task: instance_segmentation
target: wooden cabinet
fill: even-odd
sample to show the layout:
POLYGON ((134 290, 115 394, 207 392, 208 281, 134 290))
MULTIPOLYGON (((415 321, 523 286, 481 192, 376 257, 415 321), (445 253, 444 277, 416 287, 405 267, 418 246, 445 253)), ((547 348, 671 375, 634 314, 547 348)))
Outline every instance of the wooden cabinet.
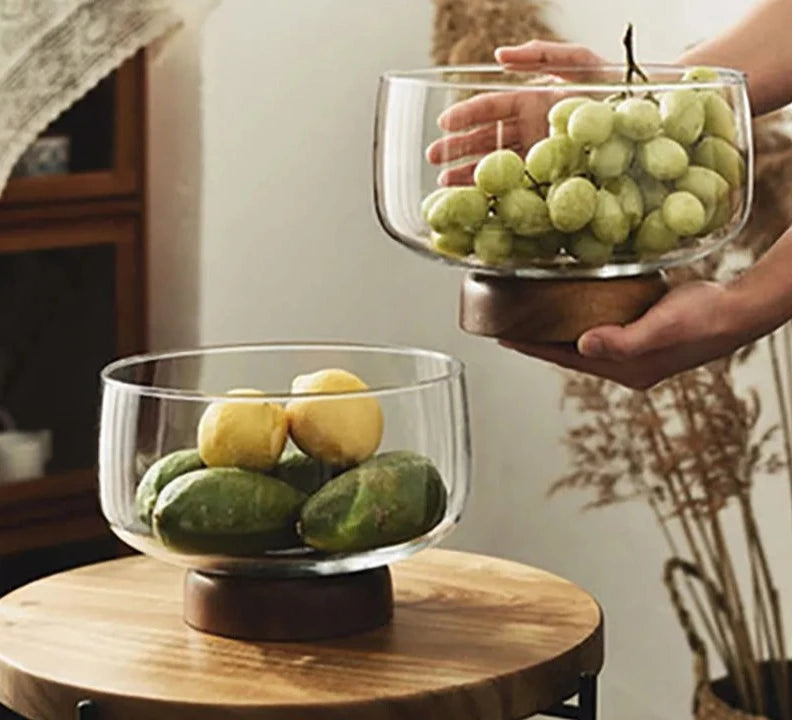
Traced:
POLYGON ((44 478, 18 483, 0 483, 0 593, 30 578, 31 567, 37 575, 118 551, 98 508, 95 465, 100 395, 98 372, 110 359, 145 350, 145 65, 141 53, 103 81, 43 133, 70 137, 70 166, 67 174, 11 178, 0 200, 0 403, 24 430, 51 430, 53 454, 44 478))
POLYGON ((7 186, 0 201, 0 207, 27 205, 39 206, 65 201, 88 200, 93 201, 111 198, 140 198, 144 173, 144 69, 141 53, 101 82, 73 107, 53 122, 43 135, 65 135, 70 138, 71 150, 70 172, 66 174, 13 179, 7 186))

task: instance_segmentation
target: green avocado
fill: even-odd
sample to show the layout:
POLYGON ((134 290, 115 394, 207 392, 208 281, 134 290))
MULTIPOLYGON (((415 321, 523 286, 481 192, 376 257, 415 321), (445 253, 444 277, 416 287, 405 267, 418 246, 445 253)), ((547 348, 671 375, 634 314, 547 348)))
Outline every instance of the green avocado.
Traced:
POLYGON ((137 517, 149 526, 151 523, 151 515, 159 494, 168 484, 181 475, 205 467, 196 449, 183 449, 171 453, 160 458, 148 468, 136 490, 135 506, 137 517))
POLYGON ((300 509, 306 498, 306 494, 277 479, 260 473, 234 468, 208 468, 194 471, 181 476, 169 484, 159 495, 152 516, 154 533, 165 546, 183 554, 218 554, 238 556, 254 556, 273 550, 288 548, 300 544, 295 528, 300 509))
POLYGON ((408 451, 395 451, 379 455, 329 481, 304 504, 301 511, 299 529, 304 542, 315 549, 327 552, 354 552, 396 544, 421 536, 438 524, 444 516, 447 502, 447 491, 439 473, 429 459, 408 451))
POLYGON ((322 462, 307 455, 298 449, 285 452, 274 470, 274 476, 295 488, 309 495, 313 494, 331 479, 348 468, 337 468, 322 462))

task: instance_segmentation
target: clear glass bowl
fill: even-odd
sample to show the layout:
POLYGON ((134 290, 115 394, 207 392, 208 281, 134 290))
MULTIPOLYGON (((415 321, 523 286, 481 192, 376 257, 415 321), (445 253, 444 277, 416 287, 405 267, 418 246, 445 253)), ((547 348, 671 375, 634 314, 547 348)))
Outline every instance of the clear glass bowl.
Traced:
POLYGON ((280 576, 301 576, 346 573, 385 565, 439 542, 451 532, 462 515, 469 489, 471 445, 463 364, 449 356, 425 350, 345 344, 265 344, 205 349, 134 357, 117 361, 103 370, 99 460, 100 506, 113 531, 130 546, 152 556, 202 572, 280 576), (196 448, 211 465, 256 467, 252 470, 206 470, 187 464, 164 488, 150 482, 157 474, 152 464, 173 452, 196 448), (342 369, 363 381, 369 389, 338 392, 339 386, 302 385, 298 393, 292 389, 293 379, 326 369, 342 369), (383 480, 382 470, 359 470, 381 461, 364 459, 373 452, 379 458, 391 451, 408 451, 383 480), (355 502, 344 490, 317 503, 315 498, 349 473, 357 473, 355 502), (308 474, 291 476, 286 457, 296 454, 308 474), (258 533, 277 524, 279 542, 258 533), (295 436, 303 449, 321 459, 321 464, 296 450, 295 436), (228 395, 231 390, 259 391, 265 395, 228 395), (288 430, 285 449, 278 453, 285 426, 288 430), (306 496, 315 504, 306 520, 306 496), (302 542, 310 531, 313 548, 302 542), (261 468, 280 457, 275 468, 261 468))
MULTIPOLYGON (((648 274, 667 267, 691 263, 711 253, 738 234, 746 222, 752 198, 753 164, 750 108, 743 74, 715 67, 707 80, 683 80, 689 68, 659 65, 642 66, 648 79, 626 83, 624 67, 612 65, 570 68, 547 68, 540 72, 508 72, 496 65, 447 67, 385 74, 380 81, 376 115, 374 158, 375 203, 380 223, 389 235, 412 250, 445 263, 486 273, 530 278, 615 277, 648 274), (638 230, 634 223, 627 241, 615 246, 608 260, 575 257, 575 234, 548 232, 541 245, 518 237, 510 254, 478 256, 471 246, 476 226, 468 227, 451 254, 437 250, 421 203, 440 186, 473 186, 475 163, 492 151, 512 149, 523 159, 534 145, 551 134, 548 112, 561 99, 576 96, 604 102, 614 109, 626 98, 649 99, 662 111, 661 127, 652 138, 669 133, 687 142, 696 131, 696 112, 687 117, 683 102, 662 101, 666 94, 683 89, 692 90, 706 111, 706 124, 692 143, 681 142, 689 165, 701 165, 733 175, 738 167, 741 176, 715 204, 703 202, 709 227, 692 236, 679 235, 675 247, 651 250, 636 241, 638 230), (723 119, 724 101, 734 120, 723 119), (707 105, 707 98, 715 93, 721 98, 707 105)), ((602 146, 584 138, 578 124, 575 146, 580 153, 575 168, 554 168, 551 172, 561 176, 580 175, 591 179, 597 189, 604 187, 618 167, 600 152, 595 165, 591 153, 602 146)), ((628 140, 624 173, 640 180, 648 174, 641 159, 645 140, 628 140)), ((547 175, 536 185, 526 174, 523 187, 546 197, 551 182, 547 175)), ((648 208, 659 202, 655 183, 642 191, 642 203, 648 208)), ((490 194, 490 216, 500 214, 501 199, 490 194)), ((553 130, 554 135, 574 134, 562 120, 553 130)), ((677 190, 677 179, 661 179, 666 192, 677 190)), ((625 138, 615 126, 609 137, 625 138)), ((594 226, 584 226, 583 234, 594 226)))

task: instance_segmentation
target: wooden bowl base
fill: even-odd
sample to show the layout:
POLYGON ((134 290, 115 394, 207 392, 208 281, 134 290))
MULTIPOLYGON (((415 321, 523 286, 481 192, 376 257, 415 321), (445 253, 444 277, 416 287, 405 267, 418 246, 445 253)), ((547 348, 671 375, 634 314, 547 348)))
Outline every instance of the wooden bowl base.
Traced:
POLYGON ((188 570, 184 586, 184 620, 191 627, 212 634, 241 639, 265 641, 310 641, 334 638, 368 631, 387 624, 393 616, 393 592, 390 572, 387 566, 371 570, 343 575, 301 578, 268 579, 237 576, 211 575, 188 570))
POLYGON ((622 325, 634 321, 643 314, 667 292, 666 282, 660 273, 645 276, 607 279, 533 280, 490 276, 469 272, 462 285, 460 308, 460 327, 468 333, 514 342, 549 343, 573 343, 586 331, 599 325, 612 324, 622 325))

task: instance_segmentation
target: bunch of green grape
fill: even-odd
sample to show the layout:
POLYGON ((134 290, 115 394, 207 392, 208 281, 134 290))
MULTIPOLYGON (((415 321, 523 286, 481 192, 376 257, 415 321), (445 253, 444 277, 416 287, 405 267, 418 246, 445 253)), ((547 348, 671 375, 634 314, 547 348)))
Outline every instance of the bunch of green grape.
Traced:
POLYGON ((722 94, 715 90, 684 87, 685 82, 717 82, 718 73, 708 68, 694 68, 685 74, 679 87, 657 97, 632 91, 601 101, 585 97, 568 97, 557 102, 548 112, 549 136, 533 144, 524 159, 510 149, 495 149, 476 164, 473 185, 437 189, 422 201, 421 214, 431 228, 430 243, 437 252, 456 257, 474 256, 485 265, 516 265, 568 256, 585 265, 599 266, 615 258, 622 262, 661 256, 693 238, 709 235, 729 222, 746 176, 745 161, 736 146, 737 132, 734 112, 722 94))

